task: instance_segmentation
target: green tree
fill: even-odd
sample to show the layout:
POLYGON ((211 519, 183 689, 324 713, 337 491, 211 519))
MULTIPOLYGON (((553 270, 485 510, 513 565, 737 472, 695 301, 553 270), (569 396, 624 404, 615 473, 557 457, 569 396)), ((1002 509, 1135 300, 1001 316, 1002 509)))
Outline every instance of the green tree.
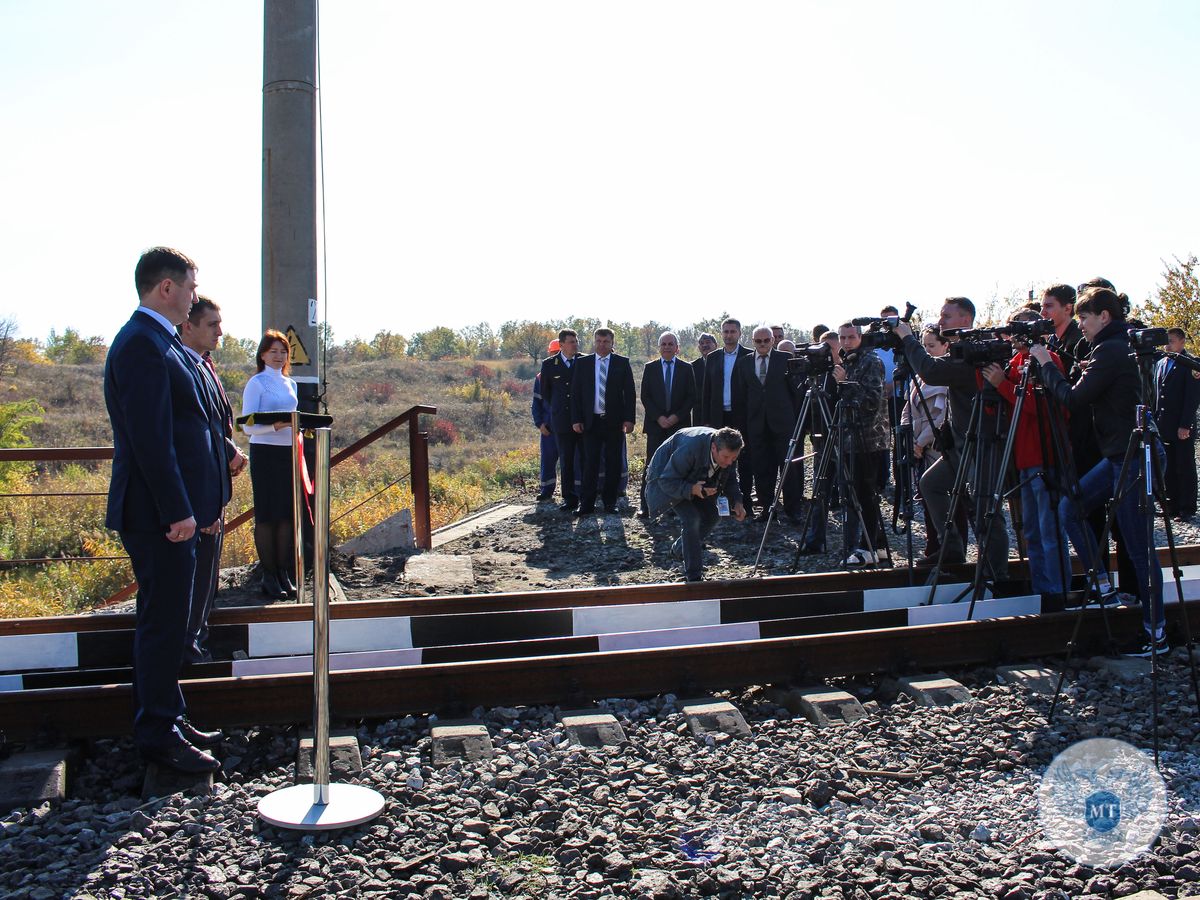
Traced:
POLYGON ((415 334, 409 343, 407 351, 409 355, 424 359, 435 360, 465 355, 460 337, 451 328, 440 326, 428 331, 415 334))
POLYGON ((391 359, 403 357, 407 349, 408 341, 403 335, 386 330, 380 330, 373 338, 370 345, 376 357, 383 359, 391 359))
POLYGON ((1163 282, 1141 310, 1137 311, 1149 327, 1181 327, 1193 341, 1200 336, 1200 279, 1197 272, 1199 263, 1196 255, 1192 254, 1182 261, 1177 256, 1173 263, 1164 262, 1163 282))
POLYGON ((50 361, 59 364, 88 364, 102 361, 107 353, 107 346, 103 338, 96 336, 84 338, 73 328, 69 327, 60 335, 52 329, 46 342, 44 354, 50 361))
POLYGON ((549 342, 556 336, 556 332, 544 323, 529 321, 510 321, 503 324, 500 331, 500 351, 505 358, 519 358, 527 356, 532 360, 539 360, 546 356, 549 342))
POLYGON ((242 367, 253 365, 257 343, 251 339, 239 339, 230 334, 224 334, 220 344, 212 355, 216 365, 222 369, 242 367))
MULTIPOLYGON (((8 403, 0 403, 0 448, 13 448, 30 446, 31 441, 25 431, 29 426, 41 423, 44 410, 35 400, 24 400, 8 403)), ((0 485, 10 484, 34 470, 32 463, 0 463, 0 485)))
POLYGON ((460 330, 459 336, 467 353, 474 359, 494 359, 500 357, 500 338, 488 322, 481 322, 475 325, 466 327, 460 330))

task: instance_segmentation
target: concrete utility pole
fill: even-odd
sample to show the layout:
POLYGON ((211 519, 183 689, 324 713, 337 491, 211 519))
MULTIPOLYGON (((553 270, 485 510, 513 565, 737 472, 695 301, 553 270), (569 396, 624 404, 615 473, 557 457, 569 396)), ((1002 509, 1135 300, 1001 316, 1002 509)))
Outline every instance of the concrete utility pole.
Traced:
POLYGON ((299 387, 300 411, 316 411, 320 383, 317 306, 317 139, 316 57, 317 49, 316 0, 264 0, 263 175, 262 326, 286 332, 291 342, 291 372, 299 387))

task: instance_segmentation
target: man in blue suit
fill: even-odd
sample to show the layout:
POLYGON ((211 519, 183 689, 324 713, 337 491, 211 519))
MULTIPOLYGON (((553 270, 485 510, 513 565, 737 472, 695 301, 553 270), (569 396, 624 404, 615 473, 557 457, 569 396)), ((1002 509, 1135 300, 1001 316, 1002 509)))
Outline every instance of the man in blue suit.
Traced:
MULTIPOLYGON (((1182 520, 1195 516, 1197 505, 1197 472, 1195 454, 1195 418, 1200 399, 1200 373, 1180 364, 1170 357, 1163 357, 1155 366, 1155 418, 1166 453, 1165 487, 1172 514, 1182 520)), ((1181 328, 1169 328, 1167 350, 1189 358, 1186 348, 1187 333, 1181 328)))
POLYGON ((559 350, 542 362, 540 373, 540 390, 547 413, 546 419, 538 426, 541 433, 554 439, 561 469, 561 492, 563 503, 560 508, 564 513, 577 509, 579 502, 576 485, 579 480, 576 467, 580 444, 579 436, 571 427, 570 389, 574 367, 577 363, 578 336, 574 330, 564 328, 558 334, 559 350))
POLYGON ((672 509, 682 522, 682 533, 672 546, 672 555, 683 560, 685 580, 701 581, 703 542, 720 516, 732 514, 740 523, 746 516, 735 463, 743 447, 742 437, 736 429, 698 426, 679 430, 669 437, 656 451, 647 468, 645 495, 650 516, 655 518, 672 509))
MULTIPOLYGON (((606 473, 620 473, 625 436, 634 431, 636 411, 636 389, 629 359, 612 352, 614 334, 609 328, 599 328, 594 333, 594 352, 580 358, 574 367, 570 391, 572 431, 582 436, 584 464, 580 503, 575 515, 587 515, 593 512, 597 495, 601 458, 606 473)), ((603 500, 606 513, 618 513, 619 477, 607 477, 604 484, 603 500)))
POLYGON ((220 742, 220 732, 202 732, 189 723, 178 679, 187 641, 198 529, 218 528, 222 503, 223 472, 226 468, 224 425, 214 413, 198 368, 189 358, 174 329, 185 320, 196 298, 196 264, 179 251, 158 246, 142 254, 134 278, 141 304, 114 339, 105 364, 104 395, 115 438, 106 526, 117 531, 130 557, 138 588, 133 656, 134 740, 144 758, 182 771, 199 773, 219 769, 220 763, 202 748, 220 742))

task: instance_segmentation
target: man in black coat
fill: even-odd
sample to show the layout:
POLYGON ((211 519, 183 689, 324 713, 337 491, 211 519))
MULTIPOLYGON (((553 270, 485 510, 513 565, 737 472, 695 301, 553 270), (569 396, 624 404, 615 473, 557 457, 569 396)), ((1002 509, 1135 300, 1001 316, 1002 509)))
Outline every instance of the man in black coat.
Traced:
POLYGON ((104 396, 113 431, 114 452, 105 526, 117 531, 129 555, 138 587, 133 647, 134 743, 147 760, 192 773, 218 770, 220 763, 202 748, 220 742, 220 732, 202 732, 189 723, 178 677, 186 646, 196 559, 196 536, 198 528, 212 529, 220 518, 225 468, 224 425, 213 414, 199 370, 188 356, 174 329, 185 319, 196 297, 196 264, 181 252, 160 246, 143 253, 134 272, 140 305, 113 340, 104 369, 104 396))
MULTIPOLYGON (((735 407, 745 410, 745 432, 748 444, 753 448, 753 476, 756 495, 762 510, 754 518, 759 521, 765 520, 774 497, 780 467, 784 464, 787 450, 795 425, 795 390, 787 371, 790 354, 772 349, 774 341, 771 327, 762 326, 753 331, 754 352, 742 355, 736 362, 735 379, 739 393, 735 407)), ((790 516, 797 513, 800 501, 800 489, 796 473, 790 465, 785 477, 784 509, 790 516)))
MULTIPOLYGON (((696 393, 695 379, 690 364, 678 358, 678 339, 673 332, 663 332, 658 343, 660 358, 645 364, 640 389, 640 395, 644 411, 643 427, 647 443, 645 459, 647 467, 658 447, 676 431, 690 426, 696 393)), ((645 519, 648 515, 645 499, 645 478, 643 476, 638 516, 645 519)))
MULTIPOLYGON (((217 347, 222 335, 220 307, 209 298, 200 296, 179 328, 181 342, 201 375, 214 416, 223 426, 223 444, 227 466, 222 473, 222 508, 228 503, 232 493, 232 477, 239 475, 249 461, 233 441, 233 417, 231 405, 215 369, 211 354, 217 347)), ((196 569, 188 628, 189 636, 185 651, 185 661, 189 663, 211 662, 212 656, 207 645, 209 632, 208 619, 212 609, 218 584, 224 533, 223 514, 212 529, 200 528, 196 548, 196 569)))
MULTIPOLYGON (((742 330, 738 319, 728 318, 721 324, 723 346, 705 356, 705 367, 702 403, 703 424, 712 428, 733 427, 745 436, 746 420, 743 401, 739 387, 736 362, 753 351, 740 344, 742 330)), ((739 481, 745 492, 746 503, 749 503, 753 471, 753 448, 748 439, 737 460, 739 481)))
POLYGON ((609 328, 599 328, 594 333, 594 352, 580 358, 574 366, 571 387, 571 416, 573 432, 582 436, 584 453, 584 470, 578 516, 593 514, 597 492, 600 462, 603 457, 606 475, 603 502, 606 513, 616 513, 619 481, 613 474, 620 472, 622 451, 626 435, 633 432, 636 419, 636 391, 629 359, 612 353, 614 334, 609 328))
POLYGON ((576 459, 581 442, 580 435, 572 428, 571 385, 574 367, 578 360, 578 335, 573 329, 561 329, 558 336, 560 347, 559 352, 543 360, 540 373, 540 383, 543 400, 549 410, 549 420, 540 426, 543 435, 553 434, 557 445, 561 477, 562 511, 569 512, 578 508, 579 498, 576 493, 577 474, 575 470, 576 459))
POLYGON ((699 335, 697 339, 698 358, 690 363, 695 377, 695 398, 692 416, 692 422, 697 425, 701 424, 704 419, 703 402, 706 366, 706 356, 717 348, 717 342, 714 336, 706 332, 699 335))
MULTIPOLYGON (((1163 357, 1155 366, 1155 418, 1166 453, 1165 487, 1172 514, 1183 519, 1195 516, 1197 503, 1197 472, 1195 454, 1195 418, 1200 399, 1200 371, 1190 369, 1170 357, 1163 357)), ((1193 360, 1186 350, 1187 334, 1182 328, 1170 328, 1168 332, 1167 350, 1193 360)))

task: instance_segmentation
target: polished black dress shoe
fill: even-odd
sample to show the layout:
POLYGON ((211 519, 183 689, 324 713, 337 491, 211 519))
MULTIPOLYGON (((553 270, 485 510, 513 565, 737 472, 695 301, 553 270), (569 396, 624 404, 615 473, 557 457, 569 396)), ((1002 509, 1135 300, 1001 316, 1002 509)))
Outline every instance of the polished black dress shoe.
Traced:
POLYGON ((203 731, 197 728, 185 718, 181 718, 176 721, 176 726, 179 731, 188 742, 198 747, 207 747, 219 745, 224 737, 223 732, 219 730, 209 731, 203 731))
POLYGON ((297 589, 290 570, 285 568, 278 571, 278 581, 289 599, 295 599, 297 596, 297 589))
POLYGON ((589 516, 594 514, 594 507, 585 508, 581 507, 574 510, 574 515, 577 517, 589 516))
POLYGON ((645 510, 639 510, 636 514, 637 519, 649 519, 649 512, 645 510))
POLYGON ((607 505, 604 507, 606 514, 619 514, 619 510, 616 504, 611 505, 607 505))
POLYGON ((282 600, 287 598, 287 592, 280 583, 278 577, 275 572, 264 569, 262 577, 262 594, 270 599, 282 600))
POLYGON ((553 494, 549 493, 541 493, 537 495, 536 500, 537 503, 547 502, 553 499, 553 494))
POLYGON ((147 761, 185 773, 199 774, 218 771, 222 765, 215 757, 177 736, 172 735, 172 740, 162 746, 138 748, 141 756, 147 761))
POLYGON ((563 512, 574 512, 577 508, 577 504, 568 502, 565 502, 559 506, 559 510, 563 512))

